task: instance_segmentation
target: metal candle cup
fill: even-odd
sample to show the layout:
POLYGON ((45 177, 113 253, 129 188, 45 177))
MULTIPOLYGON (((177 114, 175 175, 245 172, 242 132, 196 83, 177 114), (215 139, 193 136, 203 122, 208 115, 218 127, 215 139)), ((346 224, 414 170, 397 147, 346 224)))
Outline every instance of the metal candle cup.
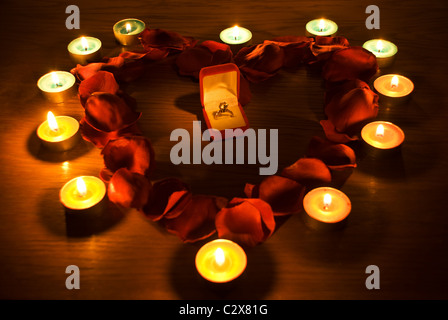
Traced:
POLYGON ((414 85, 412 81, 408 78, 397 74, 388 74, 377 78, 374 82, 374 89, 378 92, 381 103, 388 106, 396 105, 404 103, 410 98, 410 96, 414 89, 414 85))
POLYGON ((195 261, 196 269, 203 278, 214 283, 227 283, 239 277, 244 271, 247 264, 247 258, 243 249, 237 244, 229 240, 222 239, 218 239, 209 242, 199 249, 196 255, 195 261))
POLYGON ((331 36, 335 35, 338 29, 338 25, 333 21, 328 19, 322 19, 324 18, 320 19, 316 19, 309 21, 306 25, 306 30, 307 36, 331 36))
POLYGON ((398 50, 396 45, 389 41, 381 39, 374 39, 367 41, 363 44, 363 48, 373 53, 376 57, 379 68, 384 68, 390 66, 394 61, 395 56, 398 50))
POLYGON ((101 206, 101 204, 106 194, 106 186, 102 180, 93 176, 80 176, 69 181, 60 189, 60 200, 68 213, 79 213, 96 212, 101 206))
POLYGON ((58 116, 53 119, 49 112, 48 118, 38 127, 37 131, 37 135, 41 141, 43 146, 47 149, 51 151, 57 151, 62 152, 68 150, 72 148, 78 143, 79 139, 79 122, 75 119, 71 117, 65 116, 58 116), (56 122, 56 126, 55 128, 54 122, 56 122))
POLYGON ((403 142, 405 138, 404 132, 399 127, 392 123, 384 121, 375 121, 370 123, 363 127, 361 131, 361 136, 364 142, 373 147, 377 149, 384 150, 389 150, 394 149, 400 147, 403 142))
POLYGON ((113 26, 113 30, 116 40, 122 45, 127 46, 134 45, 139 43, 139 35, 145 30, 146 26, 144 22, 138 19, 131 18, 127 18, 119 21, 113 26))
POLYGON ((92 37, 79 37, 70 42, 67 48, 73 60, 77 63, 83 65, 101 60, 102 56, 101 55, 101 50, 102 44, 100 40, 96 38, 92 37))
POLYGON ((222 42, 227 44, 230 46, 233 53, 236 54, 241 48, 250 44, 252 39, 252 35, 251 31, 245 28, 237 26, 236 26, 222 30, 220 34, 220 38, 222 42))
POLYGON ((70 72, 62 71, 55 71, 46 74, 39 78, 37 85, 40 90, 47 100, 54 103, 61 103, 65 101, 74 96, 76 92, 75 87, 76 78, 70 72))
POLYGON ((308 192, 303 199, 303 205, 305 213, 305 223, 311 228, 317 230, 332 230, 340 227, 344 225, 348 216, 351 211, 351 203, 349 198, 341 191, 337 189, 329 187, 319 187, 321 188, 316 188, 308 192))

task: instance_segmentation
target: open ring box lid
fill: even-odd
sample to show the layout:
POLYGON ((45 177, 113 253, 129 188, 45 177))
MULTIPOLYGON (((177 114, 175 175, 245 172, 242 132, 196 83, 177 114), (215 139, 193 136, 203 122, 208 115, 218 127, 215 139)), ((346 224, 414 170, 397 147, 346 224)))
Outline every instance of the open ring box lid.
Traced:
POLYGON ((229 63, 202 68, 200 71, 199 77, 200 85, 200 94, 204 119, 209 129, 215 129, 221 132, 222 139, 225 139, 225 129, 232 129, 232 136, 238 136, 237 132, 241 134, 249 127, 249 124, 246 115, 239 101, 240 77, 240 72, 238 67, 232 63, 229 63), (217 119, 214 116, 214 112, 218 111, 221 103, 226 102, 228 105, 227 109, 233 113, 233 117, 227 116, 222 116, 217 119), (235 131, 235 129, 242 129, 235 131))

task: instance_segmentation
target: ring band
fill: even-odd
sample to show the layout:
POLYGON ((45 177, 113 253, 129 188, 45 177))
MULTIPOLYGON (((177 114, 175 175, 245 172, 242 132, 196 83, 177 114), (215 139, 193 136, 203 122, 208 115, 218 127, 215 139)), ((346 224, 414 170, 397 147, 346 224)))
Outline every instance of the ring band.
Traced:
POLYGON ((228 104, 225 102, 221 102, 219 105, 219 110, 212 113, 216 121, 217 120, 221 117, 225 116, 234 117, 234 115, 232 111, 228 109, 228 104))

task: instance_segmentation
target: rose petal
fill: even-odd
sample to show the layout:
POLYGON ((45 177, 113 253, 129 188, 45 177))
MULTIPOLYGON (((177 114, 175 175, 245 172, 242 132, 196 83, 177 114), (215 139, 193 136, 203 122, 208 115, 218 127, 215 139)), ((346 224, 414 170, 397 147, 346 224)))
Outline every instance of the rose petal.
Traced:
POLYGON ((105 167, 114 172, 121 168, 126 168, 130 171, 144 175, 148 178, 154 167, 154 152, 150 140, 142 136, 132 136, 128 137, 122 137, 116 140, 110 140, 102 151, 105 167))
POLYGON ((194 38, 181 36, 181 35, 175 32, 170 31, 161 29, 146 29, 140 34, 142 44, 145 50, 149 50, 153 48, 166 49, 174 50, 178 51, 182 51, 191 46, 195 45, 197 41, 194 38))
POLYGON ((321 159, 327 165, 330 170, 332 178, 331 179, 334 186, 338 188, 342 186, 350 176, 357 165, 355 152, 351 148, 344 144, 336 144, 332 142, 316 136, 312 138, 308 147, 307 156, 314 157, 321 159))
POLYGON ((141 112, 135 112, 127 105, 123 99, 114 94, 106 93, 95 93, 89 97, 85 104, 85 117, 87 122, 92 126, 98 130, 108 132, 120 130, 128 126, 135 124, 141 115, 141 112))
POLYGON ((244 74, 240 74, 240 82, 239 101, 242 107, 243 106, 247 105, 251 100, 252 98, 252 95, 249 82, 246 79, 243 75, 244 74))
POLYGON ((215 225, 215 218, 217 213, 220 209, 217 204, 216 197, 205 195, 194 195, 191 200, 177 217, 172 219, 163 218, 163 223, 168 231, 177 235, 184 242, 195 242, 207 238, 216 232, 215 225))
POLYGON ((176 64, 181 75, 193 76, 198 79, 200 70, 205 67, 232 62, 233 54, 228 45, 208 40, 210 41, 205 41, 194 47, 188 49, 183 52, 177 57, 176 64))
POLYGON ((119 91, 119 86, 115 79, 114 75, 112 73, 105 71, 97 71, 96 73, 80 83, 78 90, 79 95, 81 104, 84 106, 86 101, 93 93, 98 92, 102 92, 106 93, 115 94, 119 91))
POLYGON ((282 170, 281 175, 284 177, 297 181, 298 183, 307 187, 313 187, 322 186, 327 184, 331 182, 331 173, 326 164, 321 160, 314 158, 304 158, 300 159, 290 166, 282 170))
POLYGON ((97 73, 102 68, 103 64, 104 63, 98 62, 94 62, 96 63, 90 63, 86 65, 77 64, 77 66, 70 71, 78 80, 82 81, 91 77, 97 73))
POLYGON ((260 199, 253 199, 235 198, 230 201, 226 207, 221 209, 216 216, 215 224, 219 237, 229 239, 243 245, 254 246, 268 239, 273 233, 275 229, 275 223, 273 211, 268 203, 260 199))
POLYGON ((138 61, 136 60, 161 60, 167 57, 169 53, 169 50, 164 48, 161 49, 157 48, 151 48, 147 47, 145 50, 139 51, 127 51, 120 54, 120 56, 126 59, 138 61))
POLYGON ((323 76, 325 80, 335 82, 346 80, 360 79, 366 82, 378 71, 378 67, 376 58, 374 54, 364 48, 355 46, 333 52, 323 67, 323 76))
POLYGON ((339 36, 334 37, 316 36, 315 38, 315 42, 311 44, 310 49, 314 56, 318 57, 325 54, 343 49, 350 47, 349 41, 345 37, 339 36))
POLYGON ((148 204, 143 209, 143 213, 149 218, 154 221, 158 221, 164 217, 173 218, 177 217, 191 200, 192 195, 187 185, 178 179, 174 178, 168 178, 154 183, 152 197, 148 204))
POLYGON ((356 167, 356 156, 354 150, 348 146, 344 144, 336 144, 330 141, 321 138, 316 136, 311 139, 308 147, 307 156, 317 158, 322 160, 328 167, 332 169, 336 169, 346 167, 356 167))
POLYGON ((133 208, 140 209, 147 203, 152 188, 149 180, 144 176, 140 174, 132 172, 125 168, 121 168, 115 172, 110 181, 108 188, 108 196, 110 201, 125 208, 133 208))
MULTIPOLYGON (((86 116, 80 120, 80 129, 81 135, 83 139, 92 143, 98 148, 104 148, 107 143, 111 140, 115 140, 122 137, 133 136, 142 134, 137 124, 131 125, 124 128, 120 130, 108 132, 99 130, 92 126, 86 121, 86 116)), ((109 174, 109 179, 111 176, 109 174)))
POLYGON ((290 68, 296 68, 306 61, 310 60, 312 57, 310 46, 314 41, 314 39, 310 37, 300 36, 285 36, 281 37, 273 38, 272 42, 274 42, 282 48, 284 55, 283 67, 290 68))
POLYGON ((344 143, 358 139, 358 136, 361 128, 364 124, 377 116, 378 110, 378 95, 372 91, 366 83, 360 80, 353 80, 334 85, 326 91, 326 98, 325 113, 329 119, 321 121, 323 128, 328 139, 334 142, 344 143))
POLYGON ((242 48, 235 57, 235 62, 239 67, 246 79, 252 82, 260 82, 274 76, 283 65, 284 57, 284 53, 280 46, 273 42, 266 41, 262 44, 242 48))
POLYGON ((249 197, 253 197, 261 199, 267 202, 272 208, 276 216, 294 214, 300 212, 302 209, 302 201, 304 194, 304 186, 295 181, 285 177, 274 175, 266 178, 258 185, 254 187, 248 186, 245 187, 245 191, 251 192, 249 194, 245 194, 249 197))

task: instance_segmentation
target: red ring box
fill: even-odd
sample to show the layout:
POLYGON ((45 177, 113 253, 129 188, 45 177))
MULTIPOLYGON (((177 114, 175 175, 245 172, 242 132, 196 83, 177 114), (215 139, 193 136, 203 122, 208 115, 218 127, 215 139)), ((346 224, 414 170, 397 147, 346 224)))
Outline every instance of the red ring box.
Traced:
POLYGON ((239 101, 240 77, 240 70, 235 64, 230 63, 201 68, 199 76, 200 88, 200 93, 203 115, 208 128, 220 131, 222 139, 226 138, 225 129, 232 129, 232 137, 240 135, 249 127, 248 119, 239 101), (225 101, 228 105, 227 109, 233 112, 233 117, 227 116, 221 116, 216 120, 213 113, 219 111, 219 105, 225 101), (242 129, 234 131, 236 129, 242 129))

